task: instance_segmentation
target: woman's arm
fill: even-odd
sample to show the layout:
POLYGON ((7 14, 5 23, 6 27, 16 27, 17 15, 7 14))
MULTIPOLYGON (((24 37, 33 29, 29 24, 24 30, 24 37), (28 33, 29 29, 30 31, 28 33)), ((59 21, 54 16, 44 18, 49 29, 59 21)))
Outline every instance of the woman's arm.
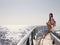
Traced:
POLYGON ((54 20, 53 28, 55 25, 56 27, 56 21, 54 20))

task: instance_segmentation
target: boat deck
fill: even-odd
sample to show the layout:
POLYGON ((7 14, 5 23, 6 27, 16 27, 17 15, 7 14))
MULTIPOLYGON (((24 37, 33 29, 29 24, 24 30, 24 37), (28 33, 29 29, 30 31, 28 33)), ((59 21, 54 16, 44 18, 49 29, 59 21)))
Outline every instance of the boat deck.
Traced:
MULTIPOLYGON (((49 34, 44 38, 46 39, 41 39, 41 42, 40 39, 34 40, 33 39, 34 45, 52 45, 52 42, 50 34, 49 34)), ((40 38, 40 37, 39 36, 39 38, 40 38)))

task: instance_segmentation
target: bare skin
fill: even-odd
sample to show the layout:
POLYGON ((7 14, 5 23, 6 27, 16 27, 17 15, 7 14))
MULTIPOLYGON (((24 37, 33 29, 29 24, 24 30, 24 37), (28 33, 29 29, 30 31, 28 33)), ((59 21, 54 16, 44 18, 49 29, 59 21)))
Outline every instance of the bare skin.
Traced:
MULTIPOLYGON (((46 31, 44 39, 48 33, 50 33, 51 29, 52 29, 52 25, 54 27, 56 24, 55 19, 53 24, 51 24, 51 21, 48 21, 46 24, 47 24, 47 28, 49 29, 46 31)), ((49 19, 51 17, 51 15, 49 15, 49 19)), ((53 15, 53 14, 52 14, 53 15)), ((53 17, 52 17, 53 18, 53 17)))
POLYGON ((47 23, 47 26, 48 30, 46 32, 45 36, 49 33, 50 33, 51 28, 52 28, 50 23, 47 23))

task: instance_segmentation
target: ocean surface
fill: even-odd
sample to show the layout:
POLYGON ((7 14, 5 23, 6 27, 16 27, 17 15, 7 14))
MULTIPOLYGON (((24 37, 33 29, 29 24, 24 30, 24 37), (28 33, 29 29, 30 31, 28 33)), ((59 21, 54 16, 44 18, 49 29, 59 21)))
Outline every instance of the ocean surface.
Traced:
POLYGON ((18 41, 19 42, 30 30, 31 29, 35 26, 28 26, 24 25, 26 26, 16 25, 2 25, 4 26, 0 26, 0 45, 17 45, 18 41))

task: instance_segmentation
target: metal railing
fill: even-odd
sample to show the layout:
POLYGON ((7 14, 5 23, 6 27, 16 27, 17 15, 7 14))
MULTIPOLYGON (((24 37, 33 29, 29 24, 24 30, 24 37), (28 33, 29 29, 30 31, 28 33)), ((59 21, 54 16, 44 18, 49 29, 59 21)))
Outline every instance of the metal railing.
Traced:
MULTIPOLYGON (((29 33, 25 36, 23 36, 25 37, 21 39, 17 45, 26 45, 26 43, 28 39, 29 38, 36 27, 37 26, 33 27, 34 28, 30 29, 29 33)), ((30 45, 31 45, 31 44, 30 43, 30 45)))
MULTIPOLYGON (((31 29, 30 29, 29 33, 24 36, 25 37, 21 39, 17 45, 35 45, 33 44, 33 40, 35 37, 36 33, 39 34, 41 30, 43 32, 45 30, 47 30, 47 28, 43 26, 35 26, 31 29)), ((43 35, 42 33, 41 35, 43 35)))

